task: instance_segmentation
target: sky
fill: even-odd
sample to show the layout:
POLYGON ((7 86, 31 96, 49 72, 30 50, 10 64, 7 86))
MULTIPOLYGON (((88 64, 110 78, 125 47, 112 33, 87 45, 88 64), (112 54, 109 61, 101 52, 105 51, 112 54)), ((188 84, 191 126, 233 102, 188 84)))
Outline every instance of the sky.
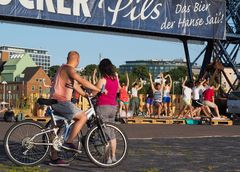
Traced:
MULTIPOLYGON (((35 26, 0 22, 0 45, 34 48, 38 49, 38 48, 47 50, 51 57, 51 65, 60 65, 66 62, 67 53, 71 50, 75 50, 79 52, 81 57, 79 67, 83 67, 90 64, 99 64, 99 56, 109 58, 116 67, 124 63, 128 60, 144 60, 157 59, 170 60, 174 59, 185 58, 183 46, 181 42, 165 41, 160 38, 152 39, 128 35, 128 36, 115 34, 115 35, 104 32, 105 33, 98 33, 87 30, 72 30, 64 28, 52 28, 44 26, 35 26)), ((203 48, 203 45, 194 45, 189 46, 190 55, 192 61, 196 58, 203 48)), ((197 63, 202 64, 202 58, 197 63)))

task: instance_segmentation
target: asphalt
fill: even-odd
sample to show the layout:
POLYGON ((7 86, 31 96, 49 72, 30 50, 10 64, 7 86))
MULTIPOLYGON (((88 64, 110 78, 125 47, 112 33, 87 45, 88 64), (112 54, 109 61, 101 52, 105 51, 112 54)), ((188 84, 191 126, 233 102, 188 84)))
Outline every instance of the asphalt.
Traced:
MULTIPOLYGON (((128 155, 124 162, 117 167, 108 169, 96 167, 93 163, 90 162, 84 152, 80 155, 72 162, 70 167, 50 167, 48 164, 49 160, 47 159, 42 165, 34 167, 34 171, 69 172, 81 171, 88 172, 106 172, 110 171, 129 172, 158 172, 162 171, 171 172, 203 172, 208 171, 225 172, 235 172, 240 171, 239 161, 240 155, 240 126, 220 126, 198 125, 155 125, 147 124, 143 125, 135 124, 123 124, 119 126, 126 132, 129 139, 129 148, 128 155)), ((4 152, 3 145, 0 148, 0 171, 5 172, 16 169, 16 171, 31 171, 32 169, 17 167, 8 160, 4 152)), ((11 123, 0 122, 0 144, 3 144, 3 138, 11 123)))

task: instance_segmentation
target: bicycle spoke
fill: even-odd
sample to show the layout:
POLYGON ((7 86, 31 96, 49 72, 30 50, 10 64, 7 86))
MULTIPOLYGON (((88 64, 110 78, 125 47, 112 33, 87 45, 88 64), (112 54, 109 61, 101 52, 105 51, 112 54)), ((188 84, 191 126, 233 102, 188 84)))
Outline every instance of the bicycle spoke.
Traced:
POLYGON ((111 124, 107 123, 108 124, 104 125, 102 131, 97 127, 91 129, 87 135, 87 138, 85 142, 87 155, 88 155, 91 160, 97 165, 103 167, 109 167, 117 165, 121 162, 126 155, 127 149, 127 141, 125 136, 121 130, 120 130, 115 126, 111 124), (114 156, 114 162, 111 160, 112 156, 112 152, 116 152, 114 156), (116 156, 117 160, 115 162, 115 158, 116 156), (115 149, 116 146, 116 151, 115 149), (111 161, 108 160, 110 159, 111 161))
POLYGON ((39 163, 39 162, 45 158, 49 149, 49 146, 45 145, 34 145, 34 143, 47 143, 49 139, 47 135, 48 134, 42 134, 36 137, 32 140, 30 139, 32 138, 37 134, 42 132, 42 127, 39 123, 35 122, 22 122, 11 127, 7 133, 6 136, 5 141, 4 139, 5 150, 9 158, 15 163, 21 165, 31 165, 39 163), (45 141, 42 140, 43 135, 45 137, 45 141))

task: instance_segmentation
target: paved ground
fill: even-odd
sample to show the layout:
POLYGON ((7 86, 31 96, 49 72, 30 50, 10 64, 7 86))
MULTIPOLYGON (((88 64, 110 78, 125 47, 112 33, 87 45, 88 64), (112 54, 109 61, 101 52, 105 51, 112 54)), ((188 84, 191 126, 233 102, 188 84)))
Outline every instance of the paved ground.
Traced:
MULTIPOLYGON (((36 167, 37 170, 42 171, 64 172, 69 171, 76 172, 74 171, 95 172, 111 171, 128 172, 156 172, 160 171, 173 172, 199 172, 212 171, 221 172, 230 171, 228 172, 236 171, 234 172, 240 171, 239 161, 240 155, 240 126, 203 126, 197 125, 193 126, 187 125, 137 125, 134 124, 130 125, 121 125, 129 137, 129 151, 127 159, 118 167, 111 169, 106 169, 98 168, 90 162, 84 154, 80 155, 68 168, 54 168, 47 165, 47 161, 39 167, 36 167)), ((6 167, 13 169, 17 167, 9 167, 13 164, 7 160, 2 147, 0 147, 0 171, 7 171, 6 167)), ((0 122, 1 129, 0 132, 0 144, 2 144, 4 134, 10 125, 9 123, 0 122)), ((17 171, 23 171, 27 169, 22 168, 17 171)))

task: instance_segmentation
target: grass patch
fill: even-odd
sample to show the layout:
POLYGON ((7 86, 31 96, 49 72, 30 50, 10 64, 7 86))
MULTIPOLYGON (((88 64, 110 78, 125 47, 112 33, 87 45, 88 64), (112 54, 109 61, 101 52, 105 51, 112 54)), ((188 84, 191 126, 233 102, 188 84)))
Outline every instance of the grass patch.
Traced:
POLYGON ((40 167, 35 166, 35 167, 19 166, 11 166, 0 164, 0 171, 3 172, 49 172, 49 169, 44 169, 40 167))

